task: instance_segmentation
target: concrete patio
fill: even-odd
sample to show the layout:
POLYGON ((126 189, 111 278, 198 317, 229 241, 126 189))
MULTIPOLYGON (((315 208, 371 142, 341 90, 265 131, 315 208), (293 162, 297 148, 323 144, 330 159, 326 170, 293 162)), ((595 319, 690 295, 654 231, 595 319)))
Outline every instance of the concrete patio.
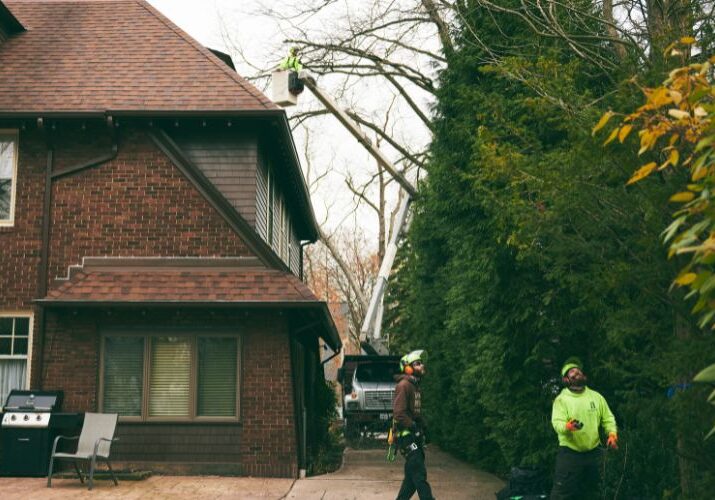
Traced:
MULTIPOLYGON (((153 476, 141 481, 121 481, 118 487, 108 480, 95 481, 94 489, 90 491, 76 479, 53 479, 53 488, 47 489, 45 478, 0 478, 0 499, 9 500, 77 498, 110 499, 245 499, 278 500, 282 499, 301 500, 391 500, 395 498, 402 478, 403 458, 398 456, 395 462, 389 463, 385 461, 385 450, 360 450, 346 449, 342 468, 334 473, 294 481, 289 479, 201 476, 153 476)), ((434 447, 430 447, 427 452, 428 477, 436 498, 454 500, 493 500, 495 492, 503 486, 503 482, 496 478, 456 459, 434 447)))
POLYGON ((36 499, 124 499, 128 500, 141 499, 216 499, 277 500, 286 496, 294 482, 290 479, 256 478, 205 476, 153 476, 147 479, 138 481, 121 481, 118 487, 108 480, 95 481, 94 489, 90 491, 76 479, 53 479, 51 490, 46 487, 46 478, 0 478, 0 498, 5 500, 36 499))

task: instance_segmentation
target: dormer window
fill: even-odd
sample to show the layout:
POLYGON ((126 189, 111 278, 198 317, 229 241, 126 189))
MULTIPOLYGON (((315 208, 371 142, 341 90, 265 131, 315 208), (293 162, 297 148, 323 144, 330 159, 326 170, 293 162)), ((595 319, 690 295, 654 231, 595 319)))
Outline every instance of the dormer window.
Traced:
POLYGON ((0 130, 0 226, 13 226, 14 220, 17 176, 18 140, 17 131, 8 131, 0 130))

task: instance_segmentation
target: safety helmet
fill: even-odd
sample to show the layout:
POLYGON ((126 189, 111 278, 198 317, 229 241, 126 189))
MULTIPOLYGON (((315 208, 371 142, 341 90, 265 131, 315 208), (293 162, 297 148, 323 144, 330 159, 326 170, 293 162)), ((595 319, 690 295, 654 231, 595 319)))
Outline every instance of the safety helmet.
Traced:
POLYGON ((407 372, 406 368, 410 366, 417 361, 424 363, 426 358, 426 354, 424 350, 415 350, 403 356, 400 360, 400 368, 401 372, 407 372))
POLYGON ((579 358, 574 357, 568 359, 565 363, 561 369, 561 377, 565 377, 572 368, 578 368, 583 370, 583 364, 579 358))

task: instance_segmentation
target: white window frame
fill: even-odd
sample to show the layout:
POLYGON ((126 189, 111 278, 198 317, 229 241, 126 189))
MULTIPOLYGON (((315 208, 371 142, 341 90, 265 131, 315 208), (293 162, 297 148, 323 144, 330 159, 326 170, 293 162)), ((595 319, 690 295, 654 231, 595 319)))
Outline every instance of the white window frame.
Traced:
POLYGON ((10 210, 8 219, 0 219, 0 227, 10 227, 14 226, 18 179, 19 147, 19 131, 16 129, 0 129, 0 137, 9 136, 14 144, 14 150, 13 155, 14 161, 11 193, 10 196, 10 210))
MULTIPOLYGON (((32 366, 34 317, 34 313, 26 311, 0 311, 0 318, 29 318, 28 347, 28 351, 26 355, 12 355, 0 354, 0 360, 9 359, 25 359, 27 364, 26 374, 26 378, 23 389, 28 390, 30 387, 31 373, 32 366)), ((0 406, 5 403, 4 402, 0 402, 0 406)))

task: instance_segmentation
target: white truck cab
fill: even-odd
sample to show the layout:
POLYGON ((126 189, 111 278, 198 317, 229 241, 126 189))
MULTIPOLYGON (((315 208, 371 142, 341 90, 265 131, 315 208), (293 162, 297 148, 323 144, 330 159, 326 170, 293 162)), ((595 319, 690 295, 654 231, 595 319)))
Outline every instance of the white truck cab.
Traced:
POLYGON ((395 376, 399 374, 399 356, 346 356, 341 369, 340 378, 343 388, 343 414, 346 438, 354 438, 364 431, 370 431, 377 432, 384 431, 389 427, 392 417, 392 404, 396 383, 395 376))

